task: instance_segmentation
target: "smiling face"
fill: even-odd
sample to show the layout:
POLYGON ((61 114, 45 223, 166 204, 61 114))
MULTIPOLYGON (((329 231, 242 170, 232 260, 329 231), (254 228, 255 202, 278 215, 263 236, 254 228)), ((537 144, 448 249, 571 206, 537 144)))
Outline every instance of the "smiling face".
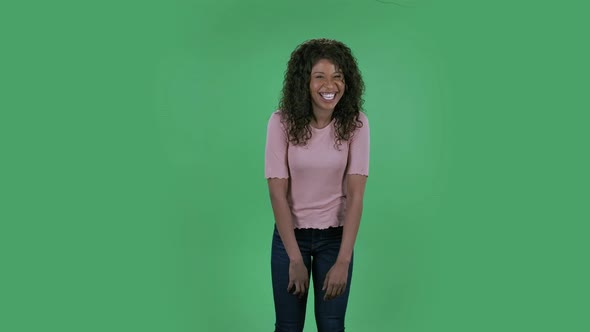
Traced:
POLYGON ((338 102, 341 98, 345 90, 344 75, 340 69, 337 69, 335 65, 330 61, 326 59, 321 59, 312 67, 310 79, 310 92, 314 113, 327 111, 332 112, 338 102))

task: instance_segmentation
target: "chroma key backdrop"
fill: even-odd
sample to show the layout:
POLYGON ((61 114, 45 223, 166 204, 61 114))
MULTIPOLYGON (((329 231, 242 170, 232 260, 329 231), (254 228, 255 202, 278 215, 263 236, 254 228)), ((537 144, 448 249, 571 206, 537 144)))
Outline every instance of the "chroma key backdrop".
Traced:
MULTIPOLYGON (((275 329, 270 270, 270 248, 274 221, 264 174, 264 150, 267 121, 278 104, 284 73, 291 51, 304 40, 322 37, 340 40, 352 47, 366 83, 365 109, 371 125, 371 157, 361 225, 355 248, 355 263, 346 322, 346 331, 461 332, 589 332, 589 215, 588 58, 588 6, 579 1, 285 0, 56 1, 7 2, 0 5, 0 84, 0 332, 257 332, 275 329)), ((310 297, 305 331, 316 331, 310 297)))

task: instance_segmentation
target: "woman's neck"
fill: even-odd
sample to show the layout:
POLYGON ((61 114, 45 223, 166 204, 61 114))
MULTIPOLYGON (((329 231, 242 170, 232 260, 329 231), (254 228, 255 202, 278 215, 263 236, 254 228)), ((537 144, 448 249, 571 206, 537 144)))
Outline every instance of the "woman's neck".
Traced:
POLYGON ((320 129, 325 127, 332 121, 332 117, 333 111, 320 111, 314 110, 313 113, 312 120, 311 122, 313 126, 320 129))

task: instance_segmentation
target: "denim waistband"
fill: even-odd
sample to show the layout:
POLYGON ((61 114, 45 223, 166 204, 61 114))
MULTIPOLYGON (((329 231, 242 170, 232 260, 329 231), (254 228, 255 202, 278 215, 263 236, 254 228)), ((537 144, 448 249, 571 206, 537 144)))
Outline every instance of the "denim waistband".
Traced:
MULTIPOLYGON (((343 226, 338 226, 334 227, 331 227, 323 229, 311 228, 295 228, 294 231, 297 236, 297 234, 304 235, 318 234, 333 235, 342 234, 343 230, 343 226)), ((276 224, 274 226, 275 231, 278 232, 278 230, 276 224)))

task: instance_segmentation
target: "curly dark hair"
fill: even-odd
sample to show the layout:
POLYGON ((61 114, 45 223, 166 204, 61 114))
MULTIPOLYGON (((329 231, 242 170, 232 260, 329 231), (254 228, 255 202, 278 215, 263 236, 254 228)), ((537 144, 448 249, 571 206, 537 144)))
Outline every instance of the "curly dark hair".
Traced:
POLYGON ((321 38, 309 40, 299 45, 292 53, 286 70, 279 108, 282 115, 281 119, 285 125, 290 142, 295 145, 306 145, 312 135, 310 124, 313 114, 311 96, 309 87, 312 67, 320 60, 327 59, 343 72, 345 85, 345 91, 340 100, 335 107, 332 117, 335 118, 335 145, 339 146, 342 142, 351 139, 355 130, 363 125, 359 118, 359 114, 362 110, 363 101, 362 97, 365 88, 363 80, 355 58, 349 47, 339 41, 321 38))

